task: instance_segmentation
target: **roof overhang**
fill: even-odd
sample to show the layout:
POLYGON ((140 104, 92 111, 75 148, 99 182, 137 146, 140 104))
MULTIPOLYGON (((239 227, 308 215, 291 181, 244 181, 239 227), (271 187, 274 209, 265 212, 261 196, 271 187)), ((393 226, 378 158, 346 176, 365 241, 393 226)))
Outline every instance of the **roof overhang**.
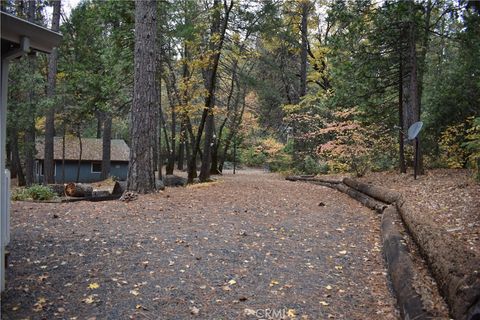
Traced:
POLYGON ((61 34, 9 14, 1 11, 1 45, 2 59, 10 51, 19 50, 25 52, 30 52, 34 51, 46 53, 51 53, 54 47, 58 46, 62 36, 61 34))

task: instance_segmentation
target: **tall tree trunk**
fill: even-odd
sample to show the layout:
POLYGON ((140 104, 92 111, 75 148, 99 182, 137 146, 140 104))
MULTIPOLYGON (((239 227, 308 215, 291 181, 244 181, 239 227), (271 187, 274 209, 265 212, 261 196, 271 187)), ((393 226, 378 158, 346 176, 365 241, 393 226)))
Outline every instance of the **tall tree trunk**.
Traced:
POLYGON ((153 0, 148 1, 142 0, 135 1, 135 44, 134 63, 135 67, 134 80, 134 94, 131 115, 131 139, 130 158, 127 182, 127 189, 143 193, 147 193, 155 190, 155 182, 153 162, 153 145, 152 132, 156 131, 155 115, 158 102, 156 75, 156 61, 155 57, 156 41, 156 16, 157 3, 153 0))
MULTIPOLYGON (((419 54, 418 65, 418 118, 417 122, 421 120, 422 109, 421 104, 423 89, 423 83, 424 75, 426 72, 426 55, 428 51, 430 42, 430 31, 431 15, 434 5, 431 0, 429 0, 423 3, 427 6, 424 8, 425 16, 423 29, 422 40, 422 46, 419 54)), ((424 174, 423 157, 423 151, 419 140, 418 149, 419 147, 418 160, 418 174, 424 174)))
MULTIPOLYGON (((211 152, 212 144, 214 139, 213 135, 214 129, 214 119, 213 108, 215 104, 215 96, 217 77, 217 73, 219 61, 225 37, 226 30, 228 25, 229 15, 233 7, 233 0, 231 0, 230 5, 224 4, 224 15, 223 26, 220 15, 220 10, 216 10, 220 4, 220 0, 214 0, 214 10, 213 21, 211 31, 210 47, 213 53, 214 52, 212 61, 208 69, 204 71, 207 96, 205 100, 205 107, 204 111, 206 123, 203 155, 199 178, 202 182, 206 181, 210 178, 211 158, 211 152)), ((193 156, 195 158, 195 150, 193 156)))
MULTIPOLYGON (((419 89, 418 68, 417 51, 416 40, 417 26, 413 19, 414 19, 414 14, 412 11, 409 39, 409 55, 410 71, 409 84, 410 110, 409 114, 410 118, 409 126, 414 123, 420 120, 420 93, 419 89)), ((423 174, 423 161, 421 161, 422 157, 419 155, 418 164, 418 173, 423 174)), ((418 154, 422 154, 421 149, 419 142, 418 147, 419 149, 418 154)), ((413 8, 414 3, 410 4, 413 8)))
POLYGON ((35 129, 34 124, 29 123, 25 133, 24 155, 25 161, 25 170, 26 186, 30 186, 35 183, 34 167, 35 165, 35 129))
MULTIPOLYGON (((35 79, 34 75, 36 71, 36 55, 31 53, 28 57, 29 72, 32 76, 30 78, 30 86, 28 89, 28 96, 29 110, 26 130, 25 135, 25 145, 24 152, 26 185, 29 186, 35 183, 35 176, 34 172, 35 160, 35 138, 36 140, 35 129, 36 106, 35 99, 35 79)), ((28 3, 27 17, 28 21, 35 23, 35 19, 36 7, 35 0, 29 0, 28 3)))
POLYGON ((10 144, 12 156, 12 162, 11 164, 12 168, 12 172, 15 172, 17 177, 18 186, 24 186, 26 183, 22 168, 21 163, 18 144, 18 130, 16 126, 15 125, 11 128, 9 137, 10 139, 10 144))
MULTIPOLYGON (((163 163, 162 144, 162 118, 163 117, 159 116, 158 122, 158 134, 157 138, 158 140, 157 159, 157 163, 158 179, 161 180, 163 179, 162 168, 163 170, 163 163)), ((161 114, 162 113, 161 106, 159 109, 159 114, 161 114)))
POLYGON ((233 95, 235 90, 235 85, 236 83, 238 88, 237 72, 238 64, 238 59, 234 59, 231 74, 230 87, 228 95, 226 104, 227 114, 225 118, 222 122, 218 131, 217 138, 213 147, 212 154, 211 174, 220 174, 222 170, 218 164, 223 163, 219 154, 220 146, 222 139, 223 131, 232 114, 236 115, 238 101, 239 91, 239 87, 233 103, 232 102, 233 95))
POLYGON ((166 174, 169 175, 173 174, 175 161, 176 147, 176 113, 175 106, 173 103, 171 106, 171 143, 169 153, 169 157, 168 162, 166 168, 166 174))
POLYGON ((244 88, 242 96, 243 96, 243 101, 241 110, 239 115, 234 117, 234 118, 231 125, 230 131, 226 139, 225 138, 223 153, 222 157, 220 159, 219 167, 219 171, 222 173, 225 160, 232 141, 237 133, 239 127, 242 121, 242 120, 246 105, 245 95, 246 93, 246 89, 244 88))
MULTIPOLYGON (((160 61, 160 74, 158 78, 158 109, 157 113, 158 115, 157 120, 158 124, 157 135, 158 142, 157 153, 157 163, 158 179, 161 180, 163 179, 162 168, 163 170, 163 166, 162 143, 162 138, 163 118, 163 113, 161 100, 162 90, 162 80, 161 82, 162 65, 160 61)), ((160 60, 161 61, 162 57, 160 60)), ((168 143, 168 138, 167 141, 168 143)))
POLYGON ((78 128, 77 135, 79 142, 79 156, 77 164, 77 168, 76 181, 78 183, 80 179, 81 164, 82 160, 83 150, 83 145, 81 136, 81 132, 80 125, 78 128))
POLYGON ((220 145, 220 141, 217 136, 214 140, 212 148, 211 162, 210 173, 212 175, 216 175, 220 174, 220 172, 218 168, 219 162, 219 157, 218 153, 220 145))
POLYGON ((302 1, 301 4, 301 51, 300 56, 301 60, 300 71, 300 81, 299 96, 302 97, 306 95, 307 75, 307 66, 308 44, 308 16, 310 9, 310 3, 307 1, 302 1))
POLYGON ((96 111, 96 118, 97 123, 96 134, 96 138, 99 139, 102 137, 102 126, 104 122, 104 113, 100 111, 96 111))
POLYGON ((205 130, 204 146, 203 151, 204 153, 202 158, 202 162, 200 170, 199 180, 202 182, 208 181, 210 177, 210 171, 212 156, 212 147, 214 143, 213 133, 214 123, 214 116, 212 111, 209 111, 206 121, 205 130))
POLYGON ((398 100, 399 122, 399 169, 401 173, 406 173, 405 155, 404 146, 404 136, 405 128, 404 130, 403 109, 403 61, 402 47, 400 43, 399 58, 399 76, 398 83, 399 95, 398 100))
MULTIPOLYGON (((48 59, 48 77, 47 98, 54 104, 50 105, 46 113, 45 125, 44 170, 44 183, 54 183, 54 140, 55 130, 54 126, 55 112, 55 103, 54 103, 56 83, 58 52, 57 48, 54 48, 48 59)), ((60 18, 61 0, 52 0, 53 5, 52 26, 52 31, 59 31, 59 26, 60 18)))
MULTIPOLYGON (((302 1, 300 5, 301 7, 301 37, 300 66, 300 84, 298 92, 298 99, 294 102, 298 104, 300 99, 306 95, 307 77, 307 68, 308 46, 308 16, 311 4, 307 1, 302 1)), ((304 144, 299 137, 300 136, 299 131, 302 131, 297 126, 294 120, 292 124, 293 136, 294 137, 293 144, 293 161, 296 166, 299 166, 303 161, 301 157, 301 151, 305 149, 304 144)))
POLYGON ((66 126, 64 121, 63 125, 62 136, 62 165, 61 182, 64 183, 65 183, 65 167, 66 149, 66 126))
MULTIPOLYGON (((405 131, 414 123, 420 120, 419 105, 420 101, 419 92, 418 71, 417 48, 416 41, 417 43, 417 29, 418 27, 415 18, 417 8, 414 0, 409 0, 409 8, 410 20, 408 23, 406 31, 406 53, 405 64, 403 68, 406 76, 403 81, 403 127, 405 131)), ((419 157, 419 174, 423 171, 422 157, 419 157)))
POLYGON ((106 179, 109 177, 111 168, 111 144, 112 122, 112 115, 106 112, 102 117, 104 121, 103 122, 102 148, 102 167, 101 178, 106 179))
POLYGON ((185 148, 185 141, 187 132, 186 131, 184 121, 182 121, 180 129, 180 136, 178 149, 178 153, 177 168, 179 171, 183 171, 184 164, 185 148))
POLYGON ((191 157, 191 143, 189 143, 189 140, 187 136, 185 138, 185 150, 187 162, 187 167, 188 165, 188 161, 191 157))

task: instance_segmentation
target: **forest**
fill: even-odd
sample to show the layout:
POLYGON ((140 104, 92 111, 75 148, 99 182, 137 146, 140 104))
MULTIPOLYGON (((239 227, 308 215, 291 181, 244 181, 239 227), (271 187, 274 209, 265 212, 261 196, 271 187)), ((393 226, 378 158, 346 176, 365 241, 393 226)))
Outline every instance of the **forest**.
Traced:
POLYGON ((53 138, 71 139, 102 138, 102 178, 110 177, 110 142, 112 138, 124 139, 131 148, 131 159, 142 159, 130 164, 131 189, 146 192, 155 188, 155 175, 172 174, 175 169, 188 171, 188 181, 207 181, 235 163, 247 167, 259 167, 270 171, 307 174, 350 172, 362 177, 367 171, 397 170, 404 173, 412 164, 414 146, 406 138, 406 131, 415 121, 425 123, 420 134, 420 172, 430 168, 469 168, 479 177, 480 149, 480 6, 478 1, 428 0, 412 1, 228 0, 195 1, 191 0, 147 2, 83 0, 67 15, 60 0, 1 0, 1 10, 63 33, 61 45, 50 55, 28 55, 12 64, 10 76, 7 153, 7 164, 20 186, 34 184, 35 139, 45 138, 45 183, 53 183, 53 138))
POLYGON ((9 319, 365 319, 480 319, 480 0, 1 0, 2 34, 2 94, 8 86, 8 108, 3 94, 0 119, 8 124, 0 127, 0 286, 2 315, 9 319), (7 132, 6 163, 9 170, 4 170, 4 128, 7 132))

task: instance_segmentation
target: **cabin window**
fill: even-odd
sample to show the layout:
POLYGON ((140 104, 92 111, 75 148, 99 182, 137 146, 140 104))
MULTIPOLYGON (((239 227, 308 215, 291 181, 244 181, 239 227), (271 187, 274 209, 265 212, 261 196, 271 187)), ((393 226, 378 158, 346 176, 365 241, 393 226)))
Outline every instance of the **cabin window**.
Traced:
POLYGON ((102 165, 101 162, 92 162, 91 167, 91 172, 94 173, 101 173, 102 169, 102 165))

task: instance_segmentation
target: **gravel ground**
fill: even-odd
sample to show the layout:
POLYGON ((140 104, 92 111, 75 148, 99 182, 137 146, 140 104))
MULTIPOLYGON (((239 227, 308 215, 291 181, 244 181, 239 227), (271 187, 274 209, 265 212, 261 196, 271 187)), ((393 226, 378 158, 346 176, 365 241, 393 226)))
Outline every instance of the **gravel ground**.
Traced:
POLYGON ((213 183, 182 188, 169 188, 163 192, 139 197, 136 201, 83 202, 59 204, 13 203, 12 220, 12 236, 6 290, 2 295, 2 315, 4 319, 253 319, 261 318, 332 319, 398 319, 395 301, 389 288, 380 243, 380 217, 344 194, 324 187, 301 183, 287 182, 277 175, 243 171, 236 175, 226 174, 213 183))

